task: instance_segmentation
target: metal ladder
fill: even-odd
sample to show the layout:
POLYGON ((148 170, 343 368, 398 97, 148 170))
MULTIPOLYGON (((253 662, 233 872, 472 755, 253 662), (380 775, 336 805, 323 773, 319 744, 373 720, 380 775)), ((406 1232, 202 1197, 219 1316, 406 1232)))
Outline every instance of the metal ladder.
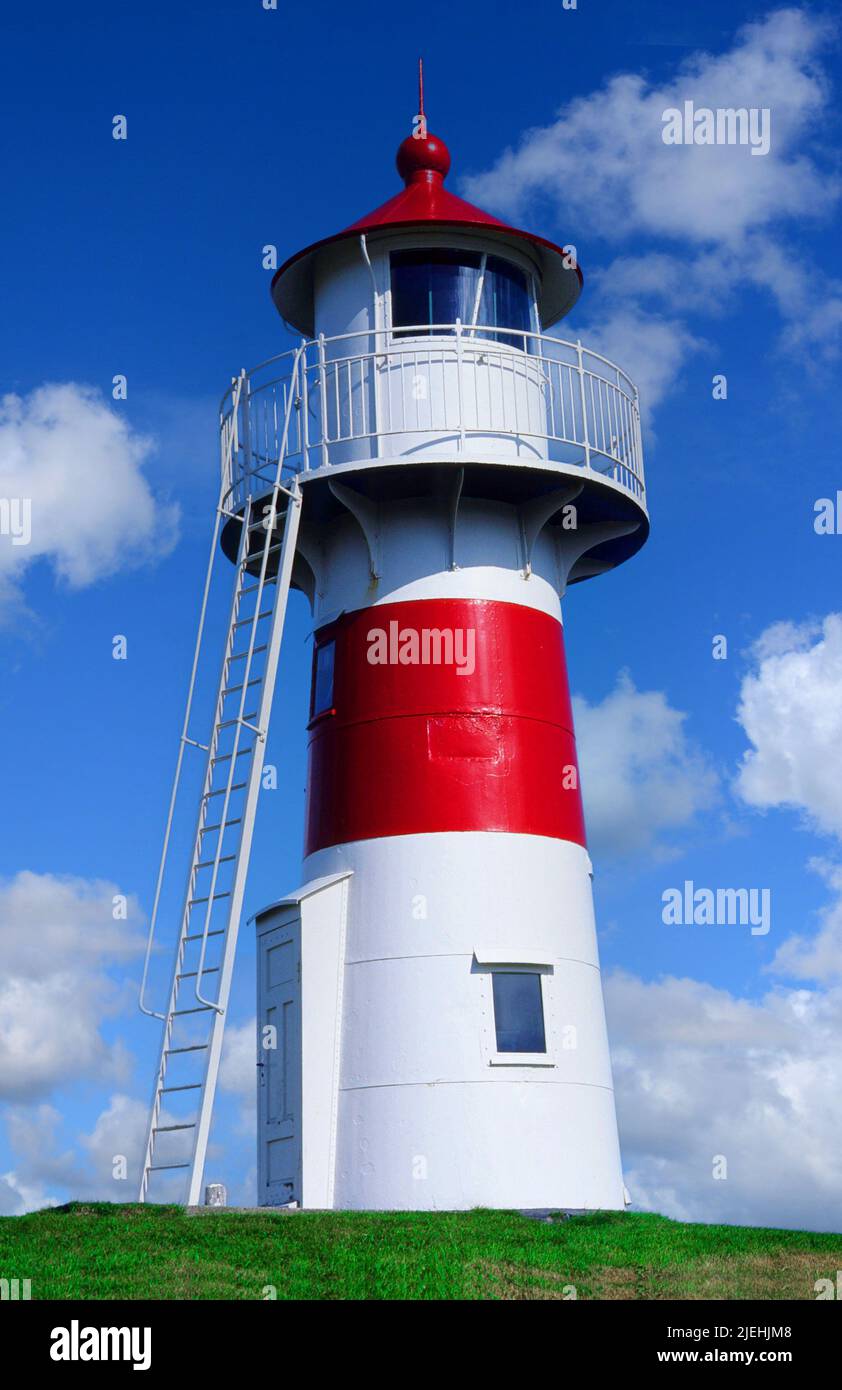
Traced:
POLYGON ((301 494, 297 476, 281 482, 298 376, 296 358, 274 483, 258 502, 248 496, 241 517, 241 532, 227 633, 210 736, 206 745, 191 738, 189 729, 221 522, 233 515, 225 506, 236 452, 243 447, 248 465, 248 422, 245 414, 244 443, 238 442, 238 414, 247 381, 244 373, 234 382, 234 407, 223 435, 223 479, 204 591, 189 690, 149 930, 140 995, 140 1010, 164 1024, 138 1199, 146 1202, 154 1173, 188 1169, 187 1205, 199 1204, 217 1081, 267 736, 301 512, 301 494), (185 754, 189 748, 202 750, 206 757, 167 1009, 163 1014, 147 1006, 145 998, 185 754))

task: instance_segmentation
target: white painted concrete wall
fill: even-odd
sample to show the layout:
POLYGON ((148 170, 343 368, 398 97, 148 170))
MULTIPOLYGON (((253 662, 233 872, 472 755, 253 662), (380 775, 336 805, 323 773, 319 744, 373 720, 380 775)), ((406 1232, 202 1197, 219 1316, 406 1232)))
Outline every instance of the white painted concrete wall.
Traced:
POLYGON ((334 1200, 339 1207, 435 1208, 559 1206, 621 1208, 623 1192, 587 854, 580 846, 537 836, 466 833, 398 836, 322 850, 305 863, 308 876, 351 869, 334 1200), (489 952, 517 963, 542 961, 547 1056, 528 1064, 501 1065, 495 1054, 489 952))

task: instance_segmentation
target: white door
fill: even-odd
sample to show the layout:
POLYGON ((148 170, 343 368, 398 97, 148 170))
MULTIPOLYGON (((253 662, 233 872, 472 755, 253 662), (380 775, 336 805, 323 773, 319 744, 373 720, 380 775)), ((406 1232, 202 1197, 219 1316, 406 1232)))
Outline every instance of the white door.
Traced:
POLYGON ((260 936, 260 995, 258 1003, 258 1190, 260 1205, 280 1205, 301 1200, 301 1036, 300 916, 260 936))

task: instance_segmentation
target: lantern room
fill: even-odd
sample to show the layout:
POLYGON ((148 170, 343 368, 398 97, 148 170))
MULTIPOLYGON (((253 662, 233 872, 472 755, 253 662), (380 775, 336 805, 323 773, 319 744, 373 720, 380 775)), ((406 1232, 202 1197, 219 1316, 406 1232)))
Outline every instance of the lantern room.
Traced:
MULTIPOLYGON (((246 375, 222 404, 236 436, 228 503, 237 512, 282 455, 286 470, 307 479, 308 511, 320 519, 346 506, 335 498, 336 484, 350 483, 370 498, 421 495, 458 486, 459 496, 532 503, 536 515, 551 505, 551 496, 575 498, 581 549, 566 569, 569 583, 611 569, 637 551, 648 535, 637 390, 623 370, 578 342, 551 335, 551 329, 575 306, 583 283, 575 252, 508 225, 454 194, 446 186, 451 156, 441 138, 417 132, 400 143, 396 163, 405 187, 373 212, 290 257, 272 279, 272 299, 289 330, 304 335, 298 348, 246 375)), ((222 543, 233 556, 238 535, 232 522, 222 543)))

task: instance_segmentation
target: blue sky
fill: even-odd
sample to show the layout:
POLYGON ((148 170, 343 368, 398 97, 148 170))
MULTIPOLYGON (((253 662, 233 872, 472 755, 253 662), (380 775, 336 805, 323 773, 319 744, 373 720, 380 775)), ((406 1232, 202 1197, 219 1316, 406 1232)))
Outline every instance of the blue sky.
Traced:
MULTIPOLYGON (((614 356, 642 388, 652 538, 621 571, 572 589, 564 611, 580 741, 627 1183, 637 1203, 685 1217, 842 1228, 839 1025, 842 1020, 842 627, 838 622, 841 536, 815 534, 815 502, 840 488, 838 358, 842 311, 838 242, 840 56, 828 9, 709 4, 688 15, 661 0, 541 4, 515 24, 510 5, 462 3, 360 10, 334 3, 269 11, 241 3, 45 6, 8 18, 3 54, 6 305, 1 354, 0 495, 29 487, 45 524, 28 548, 0 539, 5 766, 0 868, 0 1103, 0 1211, 78 1195, 133 1196, 134 1182, 114 1183, 110 1159, 136 1147, 156 1062, 157 1029, 133 1013, 139 942, 148 915, 218 483, 216 407, 231 374, 290 346, 270 299, 260 251, 271 242, 282 258, 371 209, 399 187, 392 160, 415 112, 414 65, 425 54, 428 120, 454 155, 450 186, 502 215, 579 249, 586 291, 562 331, 614 356), (667 148, 659 138, 659 111, 684 96, 697 104, 770 107, 772 150, 667 148), (688 878, 699 886, 770 889, 772 929, 663 925, 661 893, 688 878), (105 909, 116 891, 130 896, 130 922, 116 926, 105 909), (729 1157, 728 1180, 711 1180, 713 1155, 729 1157), (113 635, 127 635, 128 661, 112 660, 113 635), (128 399, 111 400, 114 374, 127 375, 128 399), (728 660, 711 659, 714 635, 728 637, 728 660), (128 140, 111 139, 116 113, 127 116, 128 140), (727 400, 712 399, 713 375, 726 374, 727 400)), ((297 883, 302 829, 308 611, 294 595, 267 760, 279 765, 280 788, 262 797, 247 912, 297 883)), ((243 930, 218 1148, 207 1168, 241 1198, 253 1197, 250 1026, 255 1001, 251 929, 243 930)))

